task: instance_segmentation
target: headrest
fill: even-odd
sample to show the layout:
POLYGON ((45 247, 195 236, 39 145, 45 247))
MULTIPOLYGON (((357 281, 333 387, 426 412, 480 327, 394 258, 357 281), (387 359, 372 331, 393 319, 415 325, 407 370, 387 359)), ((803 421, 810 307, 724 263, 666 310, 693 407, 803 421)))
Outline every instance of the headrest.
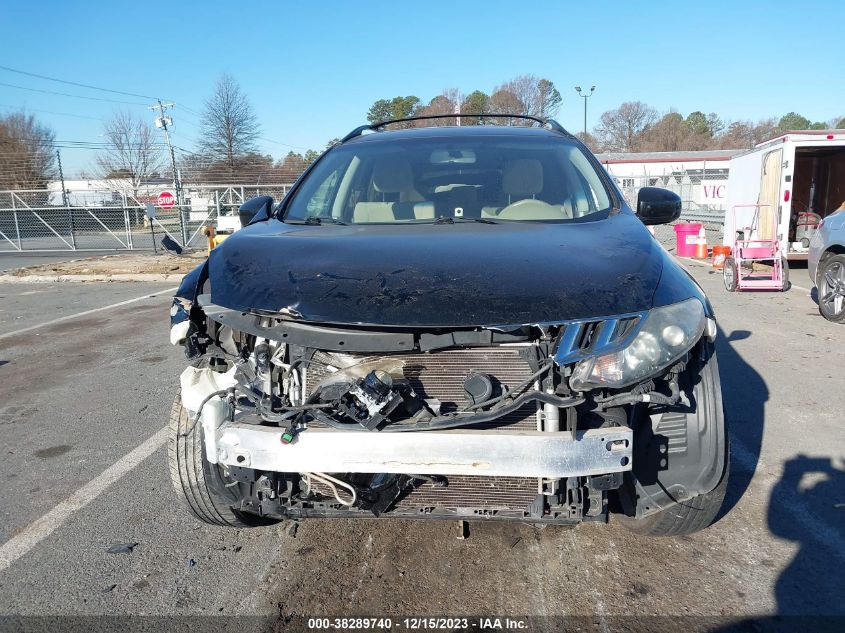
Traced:
POLYGON ((403 157, 393 153, 393 155, 381 158, 376 161, 373 171, 373 183, 376 190, 385 193, 393 193, 410 191, 414 189, 413 175, 410 163, 403 157))
POLYGON ((535 159, 518 159, 508 163, 503 171, 502 188, 504 193, 510 195, 533 195, 543 190, 543 172, 541 162, 535 159))

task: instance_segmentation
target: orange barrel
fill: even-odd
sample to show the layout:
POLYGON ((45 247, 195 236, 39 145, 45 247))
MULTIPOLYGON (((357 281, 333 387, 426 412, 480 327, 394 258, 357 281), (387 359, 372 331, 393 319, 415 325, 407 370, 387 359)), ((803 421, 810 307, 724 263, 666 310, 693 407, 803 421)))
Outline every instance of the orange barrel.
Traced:
POLYGON ((714 245, 712 250, 713 252, 712 266, 716 269, 722 269, 724 266, 725 258, 731 254, 731 247, 723 245, 714 245))

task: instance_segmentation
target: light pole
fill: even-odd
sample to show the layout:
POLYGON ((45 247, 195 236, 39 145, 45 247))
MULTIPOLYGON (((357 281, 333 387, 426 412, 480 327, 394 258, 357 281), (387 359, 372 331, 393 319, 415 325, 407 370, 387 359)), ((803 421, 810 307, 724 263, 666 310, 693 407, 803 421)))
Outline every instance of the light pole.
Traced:
POLYGON ((576 86, 575 89, 580 97, 584 98, 584 137, 586 140, 587 130, 587 100, 593 93, 597 86, 591 86, 589 93, 585 92, 583 94, 580 86, 576 86))

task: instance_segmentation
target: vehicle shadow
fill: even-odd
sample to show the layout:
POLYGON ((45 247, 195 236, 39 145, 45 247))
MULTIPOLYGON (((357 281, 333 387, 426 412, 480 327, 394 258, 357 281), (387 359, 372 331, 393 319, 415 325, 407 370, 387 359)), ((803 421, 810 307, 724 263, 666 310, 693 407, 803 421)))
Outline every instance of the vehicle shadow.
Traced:
POLYGON ((781 572, 773 588, 777 606, 775 615, 741 620, 724 627, 720 631, 737 631, 774 632, 804 630, 824 633, 845 630, 845 601, 842 596, 845 585, 845 457, 839 459, 839 465, 830 457, 817 458, 799 455, 785 462, 781 478, 772 489, 767 508, 767 525, 772 534, 795 544, 798 549, 789 565, 781 572))
MULTIPOLYGON (((843 599, 845 583, 845 457, 841 461, 844 467, 838 467, 830 457, 817 458, 799 455, 786 462, 781 478, 772 491, 768 511, 768 527, 774 535, 795 542, 799 549, 791 563, 781 574, 775 586, 779 615, 830 615, 845 616, 845 603, 843 599)), ((840 625, 845 628, 845 618, 839 620, 840 625)))
POLYGON ((722 398, 731 440, 731 473, 725 500, 717 517, 719 521, 736 505, 750 485, 760 457, 764 425, 765 405, 769 398, 769 390, 763 377, 737 352, 732 344, 750 337, 752 332, 745 330, 735 330, 727 334, 719 328, 716 345, 722 389, 722 398))

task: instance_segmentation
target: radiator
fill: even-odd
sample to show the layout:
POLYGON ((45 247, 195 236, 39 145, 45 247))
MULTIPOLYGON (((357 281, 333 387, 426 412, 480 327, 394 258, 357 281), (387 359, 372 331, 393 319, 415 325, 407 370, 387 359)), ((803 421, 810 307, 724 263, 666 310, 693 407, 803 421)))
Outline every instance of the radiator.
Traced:
MULTIPOLYGON (((520 347, 496 347, 449 350, 429 353, 409 353, 390 355, 405 361, 404 374, 415 391, 425 399, 434 398, 442 402, 442 412, 448 412, 466 404, 463 386, 464 377, 473 370, 492 376, 505 386, 512 388, 524 381, 533 373, 530 366, 520 354, 520 347)), ((449 476, 447 487, 439 487, 426 483, 402 497, 395 506, 400 509, 423 508, 475 508, 485 510, 525 510, 537 495, 538 482, 536 478, 466 476, 449 476)), ((491 429, 500 428, 537 430, 536 404, 529 404, 519 410, 490 423, 473 426, 473 429, 491 429)), ((333 363, 331 357, 318 351, 308 366, 306 377, 306 393, 310 392, 328 373, 324 365, 333 363)), ((360 355, 357 359, 364 360, 374 357, 360 355)))
MULTIPOLYGON (((463 388, 464 378, 473 370, 492 376, 505 386, 512 388, 527 379, 532 372, 528 362, 522 358, 518 347, 494 347, 451 350, 429 353, 409 353, 389 355, 405 362, 404 373, 412 388, 424 399, 438 399, 442 405, 441 412, 447 413, 467 404, 463 388)), ((537 430, 536 404, 528 404, 518 410, 490 423, 475 425, 472 429, 486 429, 507 426, 512 429, 537 430)), ((308 366, 306 373, 306 393, 310 392, 328 373, 324 366, 333 362, 330 356, 318 351, 308 366)), ((370 360, 373 356, 358 356, 360 360, 370 360)))

